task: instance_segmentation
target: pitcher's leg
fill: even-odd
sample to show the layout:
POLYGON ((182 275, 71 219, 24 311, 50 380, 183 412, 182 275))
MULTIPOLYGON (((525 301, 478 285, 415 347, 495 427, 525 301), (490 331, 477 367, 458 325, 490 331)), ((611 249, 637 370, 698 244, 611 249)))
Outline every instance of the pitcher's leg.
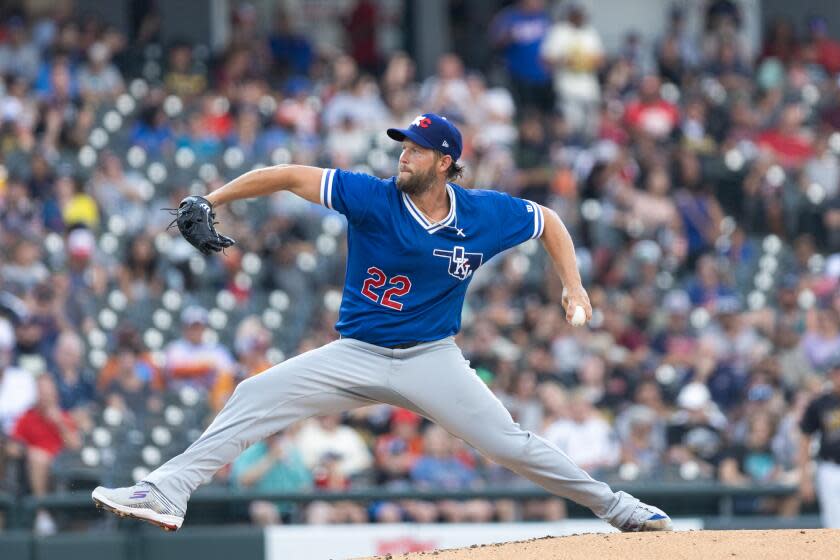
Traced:
POLYGON ((817 490, 821 515, 822 526, 825 528, 840 528, 840 500, 837 499, 840 494, 840 466, 828 461, 820 461, 817 470, 817 490))
POLYGON ((607 484, 593 479, 557 447, 536 434, 522 430, 499 400, 471 369, 454 342, 447 343, 441 342, 439 346, 404 362, 392 375, 390 380, 395 390, 416 405, 416 409, 496 462, 529 479, 555 494, 572 500, 591 509, 597 516, 615 525, 621 524, 628 518, 639 503, 637 499, 623 492, 613 492, 607 484))
POLYGON ((372 376, 383 375, 388 363, 382 358, 379 364, 374 355, 358 356, 359 350, 339 341, 290 359, 240 383, 226 404, 203 434, 181 454, 173 458, 143 479, 153 484, 178 507, 185 511, 190 494, 199 486, 209 481, 217 470, 232 461, 249 445, 283 429, 295 421, 311 416, 340 412, 368 404, 369 400, 353 391, 354 385, 373 385, 375 381, 372 376))

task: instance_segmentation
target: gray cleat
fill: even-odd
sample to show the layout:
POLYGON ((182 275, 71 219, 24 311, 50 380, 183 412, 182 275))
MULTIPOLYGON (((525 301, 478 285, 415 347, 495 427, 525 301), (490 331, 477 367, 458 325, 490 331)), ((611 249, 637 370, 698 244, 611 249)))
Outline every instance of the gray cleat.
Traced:
POLYGON ((622 524, 614 526, 623 532, 658 531, 672 531, 673 527, 672 522, 668 515, 658 508, 641 502, 636 507, 629 518, 622 524))
POLYGON ((92 498, 98 508, 103 508, 112 512, 121 517, 128 517, 143 520, 158 526, 168 531, 177 531, 183 523, 185 513, 173 504, 152 484, 145 482, 141 482, 129 487, 110 489, 99 486, 92 493, 92 498))

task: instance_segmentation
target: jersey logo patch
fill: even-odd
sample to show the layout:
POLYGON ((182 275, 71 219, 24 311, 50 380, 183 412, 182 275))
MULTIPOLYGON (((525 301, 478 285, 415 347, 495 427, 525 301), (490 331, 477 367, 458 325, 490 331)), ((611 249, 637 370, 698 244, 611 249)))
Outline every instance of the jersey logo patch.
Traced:
POLYGON ((464 247, 460 246, 455 246, 452 251, 438 249, 434 249, 433 254, 435 256, 449 259, 448 273, 452 276, 460 280, 464 280, 471 276, 474 271, 482 264, 483 258, 483 253, 470 253, 466 252, 464 247))

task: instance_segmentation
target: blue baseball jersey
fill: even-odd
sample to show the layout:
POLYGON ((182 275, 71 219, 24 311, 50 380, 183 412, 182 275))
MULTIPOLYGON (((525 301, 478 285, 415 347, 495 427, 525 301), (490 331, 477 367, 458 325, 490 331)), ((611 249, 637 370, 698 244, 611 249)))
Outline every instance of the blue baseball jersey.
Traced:
POLYGON ((384 179, 338 169, 325 169, 321 181, 321 203, 345 215, 348 221, 348 252, 344 290, 336 329, 343 336, 382 346, 438 340, 457 333, 460 328, 462 307, 467 289, 475 271, 497 253, 543 234, 543 216, 537 204, 502 193, 488 190, 469 190, 451 183, 446 186, 450 202, 450 212, 443 220, 432 224, 396 185, 396 178, 384 179))

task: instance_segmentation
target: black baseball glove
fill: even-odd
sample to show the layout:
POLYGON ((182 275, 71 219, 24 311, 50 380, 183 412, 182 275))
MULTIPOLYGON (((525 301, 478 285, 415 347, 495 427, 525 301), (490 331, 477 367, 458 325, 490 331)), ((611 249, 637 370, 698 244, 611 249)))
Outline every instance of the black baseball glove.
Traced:
POLYGON ((206 198, 199 196, 188 196, 182 200, 177 210, 173 211, 176 217, 169 227, 177 224, 179 231, 186 240, 204 254, 208 256, 212 252, 219 252, 235 243, 233 239, 218 233, 215 229, 215 214, 210 203, 206 198))

